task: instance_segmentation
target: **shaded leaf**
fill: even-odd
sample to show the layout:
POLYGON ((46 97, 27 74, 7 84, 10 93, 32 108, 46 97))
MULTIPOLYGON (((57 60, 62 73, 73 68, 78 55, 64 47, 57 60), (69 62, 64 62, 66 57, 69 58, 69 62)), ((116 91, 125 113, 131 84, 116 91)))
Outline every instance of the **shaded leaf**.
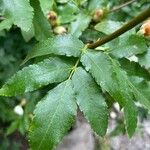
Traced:
POLYGON ((150 110, 150 91, 149 93, 150 89, 150 82, 146 82, 142 80, 144 79, 138 78, 134 78, 134 80, 131 80, 131 81, 130 85, 134 93, 135 98, 144 106, 145 106, 146 109, 150 110))
POLYGON ((146 51, 147 49, 146 42, 144 38, 140 36, 135 34, 130 34, 132 35, 126 35, 119 37, 121 38, 116 39, 116 41, 114 44, 112 41, 112 45, 110 42, 110 51, 114 56, 119 58, 132 56, 133 55, 140 54, 146 51))
POLYGON ((70 1, 69 2, 63 5, 58 6, 57 8, 57 12, 59 16, 58 17, 58 18, 62 25, 63 24, 64 24, 72 22, 74 20, 75 20, 76 17, 75 14, 79 9, 78 8, 75 4, 74 2, 70 1))
POLYGON ((115 31, 121 27, 122 23, 120 22, 109 20, 103 20, 102 22, 98 23, 95 27, 95 29, 101 32, 106 34, 110 34, 115 31))
POLYGON ((131 138, 133 135, 137 126, 137 117, 138 113, 137 112, 137 108, 134 103, 133 101, 128 101, 130 102, 127 102, 126 106, 124 108, 124 115, 125 119, 126 129, 128 132, 129 137, 131 138))
POLYGON ((6 29, 8 29, 6 30, 10 29, 13 23, 11 19, 5 19, 7 20, 2 20, 4 21, 0 22, 0 31, 6 29))
POLYGON ((150 69, 150 48, 148 48, 147 52, 146 52, 143 54, 136 56, 139 58, 139 62, 141 66, 143 66, 148 69, 149 67, 150 69))
POLYGON ((89 10, 92 11, 96 9, 102 8, 105 3, 106 5, 106 0, 89 0, 88 7, 89 10))
POLYGON ((75 121, 75 117, 77 108, 76 105, 73 91, 70 80, 69 80, 60 84, 55 88, 52 90, 38 103, 34 112, 35 117, 34 118, 30 128, 29 136, 31 148, 34 150, 44 150, 42 149, 49 150, 47 149, 52 150, 56 146, 71 127, 74 121, 75 121))
POLYGON ((124 59, 120 59, 119 61, 122 67, 128 74, 128 75, 132 76, 136 76, 144 78, 147 80, 150 80, 150 73, 144 68, 139 65, 139 63, 131 61, 127 59, 123 58, 124 59))
POLYGON ((53 0, 39 0, 40 4, 42 10, 45 15, 46 16, 51 9, 52 11, 52 6, 54 5, 55 1, 53 0))
POLYGON ((33 24, 34 29, 35 37, 38 41, 42 41, 47 39, 48 38, 52 36, 51 27, 47 19, 44 15, 40 7, 40 5, 38 1, 36 0, 31 0, 31 4, 34 9, 34 13, 33 24))
POLYGON ((79 37, 86 28, 88 27, 91 20, 91 18, 88 14, 82 13, 81 13, 76 16, 76 20, 75 21, 71 23, 70 32, 73 36, 79 37))
POLYGON ((5 15, 4 15, 6 19, 11 20, 6 22, 12 22, 23 30, 26 31, 27 31, 31 28, 33 16, 33 10, 31 6, 30 5, 28 0, 3 0, 3 4, 5 9, 5 15))

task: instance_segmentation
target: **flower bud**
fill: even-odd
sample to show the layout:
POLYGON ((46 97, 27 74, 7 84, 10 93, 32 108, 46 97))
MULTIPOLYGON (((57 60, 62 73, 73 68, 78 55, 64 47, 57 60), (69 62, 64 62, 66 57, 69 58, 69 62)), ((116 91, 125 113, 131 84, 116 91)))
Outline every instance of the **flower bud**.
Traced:
POLYGON ((47 16, 48 20, 53 27, 58 25, 58 20, 57 17, 58 19, 56 12, 52 11, 50 11, 47 16))
POLYGON ((17 115, 22 116, 24 112, 23 108, 19 105, 17 105, 16 107, 15 105, 14 111, 17 115))
POLYGON ((104 11, 102 9, 99 9, 95 10, 95 11, 92 18, 93 22, 97 23, 100 22, 100 21, 102 18, 104 14, 104 11))
POLYGON ((20 105, 23 106, 25 106, 27 102, 27 101, 24 97, 21 101, 20 105))
POLYGON ((54 28, 54 33, 57 34, 63 34, 67 32, 66 28, 62 26, 58 26, 54 28))
POLYGON ((143 35, 148 37, 149 35, 150 37, 150 17, 149 19, 145 21, 143 25, 141 27, 139 32, 143 34, 143 35))

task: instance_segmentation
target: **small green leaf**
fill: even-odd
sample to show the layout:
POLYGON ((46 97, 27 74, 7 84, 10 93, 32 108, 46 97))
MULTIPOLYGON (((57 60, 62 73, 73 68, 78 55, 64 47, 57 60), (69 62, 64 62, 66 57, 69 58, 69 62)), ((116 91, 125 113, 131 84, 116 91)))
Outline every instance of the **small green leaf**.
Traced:
POLYGON ((11 27, 13 23, 11 19, 6 19, 1 22, 0 23, 0 31, 5 29, 9 30, 11 27))
POLYGON ((143 54, 137 56, 139 59, 139 63, 142 67, 143 66, 148 69, 150 68, 150 48, 148 48, 147 52, 146 52, 143 54))
POLYGON ((23 31, 27 31, 31 28, 33 16, 33 10, 31 6, 30 5, 28 0, 3 0, 3 4, 5 9, 5 14, 4 16, 10 20, 16 25, 22 29, 23 31))
POLYGON ((106 2, 106 0, 89 0, 88 7, 89 10, 92 11, 103 7, 103 6, 106 2))
POLYGON ((47 19, 44 15, 40 7, 40 5, 38 1, 36 0, 31 0, 31 4, 34 9, 34 13, 33 24, 35 36, 38 41, 42 41, 48 39, 46 38, 52 37, 51 27, 47 19))
POLYGON ((42 10, 45 15, 46 16, 51 9, 52 11, 52 8, 55 2, 55 0, 39 0, 40 4, 42 10))
POLYGON ((131 80, 130 85, 130 86, 134 93, 135 98, 144 106, 149 110, 150 110, 150 91, 149 93, 150 89, 150 83, 148 82, 142 81, 144 80, 140 78, 136 78, 136 80, 134 79, 135 80, 131 80))
POLYGON ((145 80, 150 80, 150 75, 149 71, 139 65, 139 63, 131 61, 125 58, 123 58, 119 60, 120 63, 122 67, 128 74, 128 75, 133 76, 137 76, 143 78, 147 79, 145 80))
POLYGON ((64 4, 68 2, 70 0, 55 0, 59 3, 60 3, 64 4))
POLYGON ((55 148, 55 147, 60 141, 71 127, 75 120, 76 110, 77 112, 77 107, 75 101, 75 99, 72 87, 71 82, 72 81, 68 80, 59 85, 48 93, 43 99, 43 100, 38 103, 34 113, 35 116, 31 125, 29 135, 30 143, 32 150, 51 150, 55 148))
POLYGON ((135 34, 130 34, 132 35, 126 35, 122 36, 119 38, 115 40, 114 39, 115 43, 114 42, 110 43, 110 51, 114 56, 119 58, 132 56, 133 55, 140 54, 146 51, 147 51, 147 47, 146 42, 144 38, 140 36, 135 34))
POLYGON ((72 56, 76 57, 80 56, 81 52, 81 50, 84 46, 82 42, 76 38, 69 35, 64 35, 66 36, 59 35, 61 36, 56 36, 52 38, 50 38, 44 41, 39 43, 36 45, 35 46, 27 56, 23 63, 27 62, 30 59, 35 57, 40 56, 51 54, 60 55, 72 56))
POLYGON ((76 17, 75 14, 79 9, 78 8, 75 4, 74 2, 70 1, 69 2, 63 5, 58 6, 57 8, 58 18, 62 25, 63 24, 64 24, 72 22, 75 18, 76 17))
POLYGON ((27 30, 27 32, 22 30, 21 32, 23 37, 26 42, 28 42, 30 40, 32 40, 30 39, 34 37, 34 29, 33 24, 28 32, 27 30))
POLYGON ((86 118, 89 122, 92 128, 98 135, 103 136, 105 135, 107 129, 108 121, 108 113, 107 106, 103 97, 100 92, 100 88, 99 87, 92 78, 86 71, 81 68, 78 68, 72 78, 73 83, 74 87, 74 92, 75 90, 77 102, 80 108, 83 112, 84 113, 86 118))
POLYGON ((137 117, 138 113, 137 112, 137 108, 134 103, 133 101, 129 101, 131 102, 127 102, 126 106, 124 108, 124 113, 126 128, 127 132, 130 138, 132 137, 134 133, 137 126, 137 117))
POLYGON ((95 27, 95 29, 105 34, 110 34, 115 31, 121 27, 122 23, 120 22, 109 20, 103 20, 102 22, 98 23, 95 27))
POLYGON ((69 61, 55 57, 54 58, 50 58, 43 61, 37 64, 31 65, 22 69, 22 70, 18 72, 12 77, 6 83, 0 90, 0 95, 3 96, 13 96, 27 92, 35 90, 41 87, 50 84, 48 83, 60 82, 64 80, 68 77, 71 70, 72 65, 73 66, 69 61))
POLYGON ((75 17, 77 17, 75 21, 71 23, 70 31, 71 35, 78 37, 81 35, 84 30, 88 27, 91 20, 91 18, 88 14, 82 13, 79 14, 75 17))

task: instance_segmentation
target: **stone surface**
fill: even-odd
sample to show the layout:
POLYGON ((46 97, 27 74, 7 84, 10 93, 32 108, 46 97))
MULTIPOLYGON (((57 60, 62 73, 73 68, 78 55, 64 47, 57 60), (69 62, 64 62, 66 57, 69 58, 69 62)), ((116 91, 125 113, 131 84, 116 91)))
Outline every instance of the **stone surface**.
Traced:
MULTIPOLYGON (((105 139, 100 138, 100 140, 97 140, 97 138, 95 138, 94 134, 91 129, 89 124, 83 118, 81 114, 80 114, 78 118, 75 126, 69 134, 67 135, 66 136, 57 148, 56 150, 150 150, 150 120, 145 120, 141 123, 138 124, 138 127, 134 136, 130 139, 125 135, 120 135, 112 137, 107 137, 107 135, 105 139), (99 146, 95 145, 98 144, 99 146)), ((116 123, 115 119, 111 119, 109 125, 108 133, 109 133, 115 128, 116 124, 116 123)))
POLYGON ((81 122, 77 121, 77 124, 75 128, 65 137, 56 150, 94 150, 94 137, 92 133, 91 129, 88 123, 84 122, 81 122))

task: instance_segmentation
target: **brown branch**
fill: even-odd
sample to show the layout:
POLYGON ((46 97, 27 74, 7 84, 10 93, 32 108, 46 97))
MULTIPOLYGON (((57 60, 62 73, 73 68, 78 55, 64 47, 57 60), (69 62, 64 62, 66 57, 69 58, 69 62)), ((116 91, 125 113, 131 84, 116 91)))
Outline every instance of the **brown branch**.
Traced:
POLYGON ((120 10, 120 9, 129 5, 137 1, 138 0, 132 0, 130 1, 129 1, 125 3, 118 6, 116 6, 109 11, 110 13, 113 12, 120 10))
POLYGON ((91 44, 87 44, 87 47, 93 49, 106 43, 116 38, 126 32, 133 28, 137 25, 142 22, 149 17, 150 17, 150 8, 148 8, 148 9, 144 11, 130 21, 122 26, 121 28, 109 35, 96 41, 96 42, 91 44))

